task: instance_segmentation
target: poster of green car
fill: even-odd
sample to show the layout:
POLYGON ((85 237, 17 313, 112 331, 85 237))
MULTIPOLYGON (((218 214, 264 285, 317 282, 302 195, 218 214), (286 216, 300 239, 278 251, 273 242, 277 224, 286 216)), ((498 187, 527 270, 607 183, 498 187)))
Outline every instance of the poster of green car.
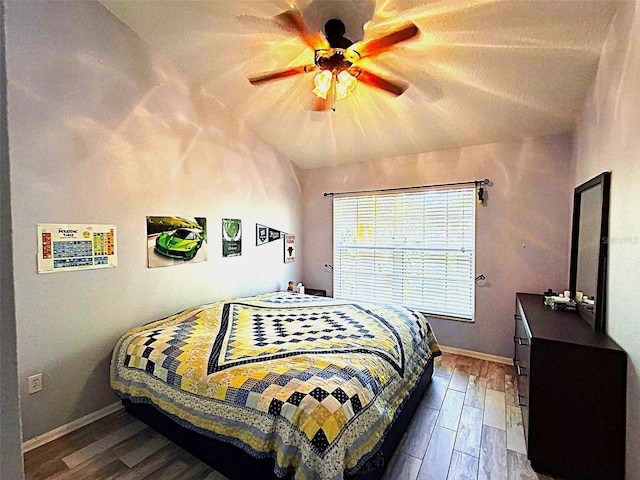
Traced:
POLYGON ((240 219, 222 219, 222 235, 223 257, 240 256, 242 249, 242 244, 241 240, 242 234, 242 225, 240 219))
POLYGON ((153 216, 147 216, 147 225, 148 265, 150 268, 182 264, 186 262, 194 263, 208 260, 206 246, 207 240, 206 217, 153 216))

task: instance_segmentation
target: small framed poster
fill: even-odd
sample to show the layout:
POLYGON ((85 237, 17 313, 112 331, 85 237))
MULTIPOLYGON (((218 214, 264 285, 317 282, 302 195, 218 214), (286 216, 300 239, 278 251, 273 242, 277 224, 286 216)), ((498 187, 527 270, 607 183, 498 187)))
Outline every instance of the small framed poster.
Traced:
POLYGON ((240 219, 222 219, 222 235, 223 257, 240 256, 242 249, 242 223, 240 219))
POLYGON ((37 266, 38 273, 52 273, 56 272, 106 268, 112 268, 117 266, 116 236, 116 225, 78 224, 37 224, 38 245, 37 266))
POLYGON ((291 234, 285 234, 284 239, 284 263, 291 263, 295 261, 295 257, 296 253, 295 248, 295 235, 291 234))

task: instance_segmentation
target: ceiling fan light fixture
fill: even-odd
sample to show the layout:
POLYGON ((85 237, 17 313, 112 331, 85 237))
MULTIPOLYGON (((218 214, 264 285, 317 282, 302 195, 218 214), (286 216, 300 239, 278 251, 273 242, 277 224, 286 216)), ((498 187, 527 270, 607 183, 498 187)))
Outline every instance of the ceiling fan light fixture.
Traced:
POLYGON ((338 100, 346 97, 352 93, 357 84, 357 80, 355 76, 351 75, 348 71, 344 70, 337 75, 336 90, 336 95, 338 100))
POLYGON ((357 84, 357 80, 355 76, 351 75, 348 71, 344 70, 340 71, 335 77, 333 72, 329 70, 323 70, 315 76, 314 80, 315 88, 311 91, 319 97, 325 100, 327 99, 328 92, 333 88, 335 88, 335 99, 338 100, 345 98, 352 93, 357 84))
POLYGON ((321 98, 326 100, 328 92, 331 88, 333 75, 331 71, 327 70, 323 70, 315 76, 314 79, 315 88, 311 91, 316 95, 321 98))

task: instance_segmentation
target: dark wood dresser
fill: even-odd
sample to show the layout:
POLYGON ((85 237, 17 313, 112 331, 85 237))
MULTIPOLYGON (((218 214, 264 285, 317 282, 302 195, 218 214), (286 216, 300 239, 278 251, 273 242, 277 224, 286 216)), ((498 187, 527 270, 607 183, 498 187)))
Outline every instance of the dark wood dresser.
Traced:
POLYGON ((625 463, 625 435, 627 355, 609 336, 595 330, 575 312, 556 311, 544 305, 542 295, 518 293, 516 297, 514 364, 517 370, 518 400, 522 412, 528 456, 535 471, 568 479, 623 479, 625 463))
POLYGON ((305 294, 316 296, 321 296, 326 297, 326 290, 321 289, 317 289, 305 288, 305 294))

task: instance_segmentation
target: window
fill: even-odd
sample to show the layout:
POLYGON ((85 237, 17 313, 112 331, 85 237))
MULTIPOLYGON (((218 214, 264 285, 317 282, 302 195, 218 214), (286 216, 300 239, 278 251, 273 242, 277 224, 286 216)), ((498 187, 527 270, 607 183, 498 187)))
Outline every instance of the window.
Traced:
POLYGON ((465 188, 430 190, 370 195, 334 197, 334 296, 338 298, 400 304, 429 314, 473 321, 474 300, 475 187, 465 188))

